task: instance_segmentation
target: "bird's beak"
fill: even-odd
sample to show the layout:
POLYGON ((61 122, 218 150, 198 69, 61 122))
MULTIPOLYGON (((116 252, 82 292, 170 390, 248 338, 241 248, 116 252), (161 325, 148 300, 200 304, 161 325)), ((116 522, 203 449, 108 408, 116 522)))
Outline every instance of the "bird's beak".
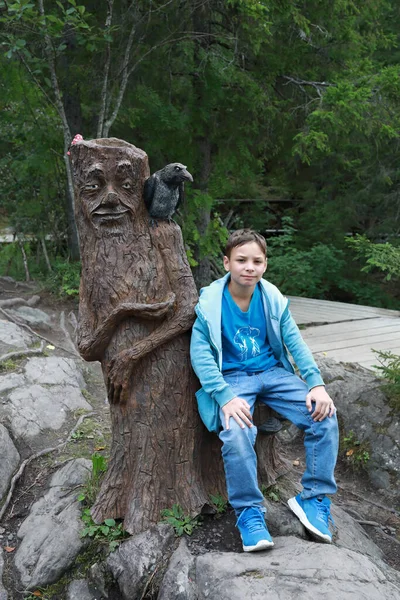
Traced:
POLYGON ((193 182, 193 178, 191 174, 185 169, 182 173, 183 179, 188 181, 193 182))

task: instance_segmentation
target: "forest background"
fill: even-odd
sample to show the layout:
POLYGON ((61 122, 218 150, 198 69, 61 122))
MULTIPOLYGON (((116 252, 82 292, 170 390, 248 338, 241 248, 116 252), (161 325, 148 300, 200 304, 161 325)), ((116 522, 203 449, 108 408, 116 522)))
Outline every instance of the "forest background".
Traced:
POLYGON ((116 136, 147 151, 152 172, 173 161, 184 162, 195 179, 186 189, 186 203, 177 218, 182 227, 188 255, 198 286, 207 284, 221 273, 222 249, 228 230, 250 226, 265 234, 270 244, 268 278, 287 294, 396 308, 400 305, 400 3, 395 0, 137 0, 0 0, 0 229, 9 227, 16 241, 0 245, 0 272, 19 278, 30 275, 67 294, 78 293, 79 249, 73 217, 73 193, 67 151, 75 133, 88 138, 116 136))

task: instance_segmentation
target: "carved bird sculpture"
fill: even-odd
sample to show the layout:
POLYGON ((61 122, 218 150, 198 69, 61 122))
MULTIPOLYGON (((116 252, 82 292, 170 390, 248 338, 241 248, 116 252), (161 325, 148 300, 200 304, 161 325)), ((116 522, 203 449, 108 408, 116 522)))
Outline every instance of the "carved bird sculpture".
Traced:
POLYGON ((146 180, 144 188, 144 201, 153 223, 157 223, 156 219, 169 221, 176 210, 183 201, 184 191, 184 182, 187 181, 193 182, 193 177, 187 170, 186 166, 180 163, 171 163, 166 166, 152 175, 146 180))

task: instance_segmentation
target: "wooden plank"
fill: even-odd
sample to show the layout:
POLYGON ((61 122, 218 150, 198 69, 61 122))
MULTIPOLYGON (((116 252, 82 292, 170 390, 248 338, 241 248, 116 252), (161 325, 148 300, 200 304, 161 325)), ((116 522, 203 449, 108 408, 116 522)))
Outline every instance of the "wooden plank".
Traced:
POLYGON ((355 340, 342 337, 342 339, 335 341, 331 341, 328 339, 324 341, 314 341, 305 340, 314 352, 324 351, 327 352, 348 348, 352 348, 355 353, 358 353, 360 348, 375 348, 379 344, 387 342, 389 345, 393 345, 400 350, 400 335, 397 333, 391 335, 383 334, 375 336, 372 339, 367 336, 355 340))
POLYGON ((365 331, 370 331, 381 328, 385 329, 389 328, 397 329, 400 324, 400 319, 392 319, 376 318, 374 319, 364 319, 360 321, 351 321, 343 323, 329 324, 325 325, 308 327, 302 330, 303 337, 323 336, 323 335, 327 336, 334 335, 340 331, 345 331, 346 335, 352 332, 365 331))
MULTIPOLYGON (((360 346, 356 352, 353 347, 338 349, 330 351, 318 351, 328 357, 338 361, 355 362, 361 362, 364 360, 378 360, 373 350, 388 351, 398 354, 400 353, 400 346, 398 342, 388 341, 390 342, 377 342, 373 347, 365 346, 360 346)), ((311 346, 310 346, 311 350, 313 350, 311 346)))
POLYGON ((379 316, 400 316, 400 310, 387 309, 379 307, 373 307, 369 306, 323 300, 309 298, 288 296, 291 302, 291 306, 300 306, 304 307, 307 306, 311 307, 320 306, 327 310, 333 308, 342 311, 359 313, 362 312, 379 316))
POLYGON ((396 325, 388 324, 383 326, 378 324, 372 328, 365 326, 365 320, 364 322, 364 327, 357 329, 348 329, 345 324, 336 325, 337 330, 333 333, 328 333, 324 331, 324 327, 318 328, 314 328, 310 333, 308 329, 302 330, 302 335, 305 340, 311 340, 314 344, 327 342, 331 343, 345 339, 348 341, 357 341, 362 338, 373 339, 379 336, 385 335, 389 336, 397 334, 400 340, 400 320, 396 325), (323 331, 318 331, 319 328, 323 331))
MULTIPOLYGON (((381 317, 388 318, 393 318, 400 317, 400 312, 389 310, 370 307, 373 310, 359 310, 359 306, 342 304, 342 306, 329 306, 329 302, 317 300, 313 306, 310 299, 299 299, 306 300, 306 303, 291 304, 291 311, 296 321, 299 325, 303 325, 320 323, 322 324, 358 320, 381 317)), ((332 303, 337 305, 340 303, 332 303)))

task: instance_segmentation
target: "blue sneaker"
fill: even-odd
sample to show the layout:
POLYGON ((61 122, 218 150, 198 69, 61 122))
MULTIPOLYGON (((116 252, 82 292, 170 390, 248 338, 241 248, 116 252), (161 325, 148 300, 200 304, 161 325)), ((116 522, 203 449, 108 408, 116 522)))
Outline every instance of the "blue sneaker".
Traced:
POLYGON ((243 550, 246 552, 250 552, 263 550, 272 547, 274 544, 266 526, 264 515, 259 508, 249 507, 242 511, 236 523, 241 535, 243 546, 243 550))
POLYGON ((334 525, 330 512, 330 500, 325 496, 319 499, 315 497, 309 499, 303 500, 300 494, 288 500, 288 504, 290 508, 309 532, 321 540, 327 543, 332 543, 332 534, 328 527, 330 523, 334 525))

